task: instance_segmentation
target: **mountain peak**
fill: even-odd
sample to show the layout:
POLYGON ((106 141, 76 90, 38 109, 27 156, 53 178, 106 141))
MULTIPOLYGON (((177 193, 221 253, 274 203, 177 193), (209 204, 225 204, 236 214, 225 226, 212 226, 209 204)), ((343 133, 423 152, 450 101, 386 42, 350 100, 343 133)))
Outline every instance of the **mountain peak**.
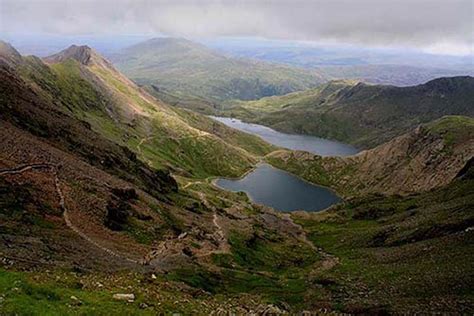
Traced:
POLYGON ((56 54, 46 57, 45 61, 55 63, 64 61, 68 59, 74 59, 84 65, 90 65, 95 57, 99 55, 94 50, 85 44, 80 46, 76 45, 72 45, 64 50, 56 54))
POLYGON ((0 40, 0 59, 5 61, 8 63, 12 63, 16 64, 21 61, 21 55, 12 45, 7 42, 0 40))

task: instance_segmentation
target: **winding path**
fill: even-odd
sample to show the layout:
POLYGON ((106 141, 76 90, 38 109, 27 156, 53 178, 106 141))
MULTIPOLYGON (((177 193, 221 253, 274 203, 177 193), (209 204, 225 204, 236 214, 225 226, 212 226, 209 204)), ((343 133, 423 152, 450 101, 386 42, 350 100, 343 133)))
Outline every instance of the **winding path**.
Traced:
POLYGON ((323 257, 323 260, 320 267, 316 270, 321 271, 325 271, 330 269, 339 264, 339 258, 324 251, 320 248, 316 247, 307 237, 307 236, 306 232, 302 226, 294 222, 290 215, 291 214, 285 214, 284 217, 285 218, 295 227, 299 229, 299 230, 303 232, 302 237, 299 239, 306 244, 312 249, 323 257))
POLYGON ((55 187, 57 193, 59 198, 59 205, 63 212, 63 217, 65 221, 66 226, 88 242, 98 248, 112 256, 119 258, 132 263, 138 264, 140 262, 126 257, 115 252, 99 244, 77 228, 71 221, 69 215, 68 210, 65 204, 65 199, 61 188, 56 166, 52 164, 31 164, 27 165, 21 166, 15 168, 4 170, 0 170, 0 176, 6 175, 19 174, 30 170, 39 169, 48 169, 52 171, 54 175, 55 187))

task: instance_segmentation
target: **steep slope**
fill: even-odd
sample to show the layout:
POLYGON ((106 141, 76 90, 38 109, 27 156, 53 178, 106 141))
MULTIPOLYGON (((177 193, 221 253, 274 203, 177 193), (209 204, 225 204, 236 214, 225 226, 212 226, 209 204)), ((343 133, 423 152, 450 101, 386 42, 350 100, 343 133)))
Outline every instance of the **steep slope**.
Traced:
MULTIPOLYGON (((237 176, 249 168, 255 163, 259 154, 268 152, 273 148, 258 138, 233 131, 223 126, 217 128, 227 131, 218 136, 200 129, 199 125, 192 126, 186 121, 188 116, 168 105, 158 101, 116 70, 109 62, 88 47, 71 46, 67 50, 44 59, 51 65, 47 67, 35 58, 25 58, 26 62, 21 68, 28 78, 48 92, 52 100, 59 97, 70 112, 77 117, 90 123, 93 129, 112 140, 127 147, 148 163, 156 167, 167 167, 182 175, 202 177, 218 175, 237 176), (255 144, 248 148, 248 143, 255 144), (241 146, 250 151, 243 150, 241 146)), ((204 117, 200 119, 205 125, 217 125, 211 120, 204 117)))
POLYGON ((326 288, 332 288, 335 294, 333 298, 335 304, 342 304, 346 312, 366 314, 390 314, 435 313, 440 310, 446 313, 472 313, 474 306, 472 299, 473 266, 474 224, 474 168, 472 163, 457 177, 445 186, 427 192, 411 194, 407 196, 366 196, 351 200, 328 211, 319 213, 293 213, 292 218, 306 229, 312 242, 338 258, 340 264, 334 268, 314 277, 326 288))
POLYGON ((445 115, 459 115, 474 116, 474 77, 453 77, 451 78, 440 78, 421 85, 410 87, 403 87, 368 85, 351 81, 334 81, 311 90, 289 94, 285 96, 266 98, 256 101, 238 103, 233 107, 223 112, 224 115, 233 115, 283 131, 293 133, 309 134, 338 140, 351 143, 363 147, 371 147, 385 142, 412 129, 421 123, 426 123, 445 115))
POLYGON ((281 151, 272 153, 266 157, 268 161, 278 167, 299 175, 312 182, 330 186, 346 196, 370 193, 401 194, 424 191, 445 185, 455 178, 474 156, 474 119, 469 117, 455 116, 448 116, 425 125, 420 126, 410 133, 405 134, 375 148, 361 152, 357 155, 343 158, 323 157, 304 152, 297 152, 281 151))
MULTIPOLYGON (((192 189, 179 188, 175 179, 167 170, 156 169, 140 159, 153 156, 139 156, 123 145, 127 143, 124 125, 138 121, 146 127, 162 129, 163 133, 201 133, 219 144, 226 143, 223 139, 236 142, 247 141, 248 150, 265 150, 261 140, 229 129, 192 113, 182 113, 183 118, 165 105, 161 105, 133 85, 123 86, 126 77, 112 76, 109 66, 87 47, 77 47, 48 59, 49 65, 34 57, 21 57, 9 46, 5 46, 8 54, 0 54, 0 226, 0 287, 1 295, 0 314, 111 314, 128 315, 143 312, 158 314, 173 311, 186 314, 198 311, 208 314, 218 309, 238 312, 271 309, 270 302, 287 301, 286 309, 300 308, 304 301, 299 295, 304 283, 305 272, 322 264, 320 254, 307 243, 300 227, 293 224, 285 215, 251 203, 241 195, 220 191, 203 183, 193 183, 192 189), (129 303, 117 301, 112 294, 133 292, 136 298, 129 303), (203 129, 217 132, 212 136, 185 123, 196 125, 206 124, 203 129), (289 277, 294 278, 295 286, 289 289, 281 287, 289 277), (265 258, 270 258, 280 269, 274 269, 265 258), (107 86, 113 79, 116 84, 117 91, 107 86), (294 262, 298 262, 299 270, 293 272, 294 262), (135 98, 136 102, 129 106, 125 103, 135 98), (166 124, 179 129, 173 132, 166 124)), ((216 152, 203 140, 207 156, 224 159, 226 154, 249 155, 247 151, 231 145, 221 145, 225 153, 216 152)), ((194 155, 187 147, 179 147, 182 155, 194 155)), ((309 297, 317 295, 315 286, 307 289, 309 297)), ((195 148, 195 155, 203 154, 202 148, 195 148)))
POLYGON ((122 71, 140 85, 153 85, 159 89, 173 94, 178 97, 187 95, 213 100, 241 99, 246 100, 256 99, 266 96, 283 94, 312 87, 323 81, 316 73, 292 67, 242 59, 230 58, 219 54, 201 45, 184 39, 170 38, 157 38, 133 46, 126 49, 120 54, 113 57, 114 64, 122 71))

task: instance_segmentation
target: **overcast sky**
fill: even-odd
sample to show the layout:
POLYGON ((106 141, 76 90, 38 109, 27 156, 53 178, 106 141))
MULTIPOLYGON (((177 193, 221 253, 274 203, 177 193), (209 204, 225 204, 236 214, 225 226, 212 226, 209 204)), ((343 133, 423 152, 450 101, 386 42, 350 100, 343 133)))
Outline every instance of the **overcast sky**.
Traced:
POLYGON ((67 0, 0 0, 0 31, 5 34, 28 33, 42 33, 66 35, 164 34, 172 36, 195 37, 238 36, 254 36, 276 39, 329 42, 370 46, 391 46, 419 48, 427 51, 460 55, 472 53, 474 38, 474 0, 366 0, 246 1, 239 0, 229 1, 202 1, 180 0, 171 1, 149 0, 107 0, 101 1, 67 0))

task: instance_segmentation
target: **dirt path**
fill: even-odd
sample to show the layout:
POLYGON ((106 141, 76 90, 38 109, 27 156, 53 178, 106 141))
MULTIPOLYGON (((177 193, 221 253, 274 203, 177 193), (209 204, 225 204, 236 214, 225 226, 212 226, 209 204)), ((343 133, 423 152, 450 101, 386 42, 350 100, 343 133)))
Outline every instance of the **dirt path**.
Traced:
POLYGON ((220 241, 224 241, 225 240, 225 236, 224 232, 222 228, 219 224, 218 221, 218 217, 216 213, 214 213, 213 216, 213 222, 214 226, 218 229, 217 230, 216 232, 218 236, 219 234, 219 239, 220 241))
POLYGON ((65 221, 66 226, 88 242, 98 248, 112 256, 122 259, 126 261, 138 264, 139 262, 121 255, 99 244, 77 228, 71 221, 69 215, 68 210, 65 204, 65 199, 61 188, 56 166, 51 164, 31 164, 29 165, 21 166, 16 168, 5 170, 0 171, 0 175, 19 174, 30 170, 39 169, 47 169, 52 171, 54 176, 55 186, 56 192, 59 198, 59 203, 60 207, 63 212, 63 217, 65 221))
POLYGON ((301 235, 300 240, 309 246, 316 252, 322 256, 323 260, 321 263, 321 266, 316 270, 319 272, 328 270, 339 264, 339 258, 324 251, 320 248, 316 247, 307 237, 306 233, 302 226, 294 222, 290 215, 291 214, 285 214, 284 216, 291 224, 292 225, 297 228, 304 233, 301 235))
POLYGON ((52 165, 48 164, 32 164, 28 165, 21 166, 14 168, 0 171, 0 176, 4 175, 13 174, 17 174, 21 173, 34 169, 40 169, 44 168, 51 169, 52 165))
POLYGON ((152 162, 143 155, 141 147, 143 144, 143 143, 148 141, 154 138, 156 136, 151 136, 143 138, 142 138, 137 146, 137 151, 138 153, 144 160, 149 166, 152 166, 152 162))
POLYGON ((196 184, 205 184, 205 182, 199 181, 191 181, 193 182, 189 182, 184 186, 182 188, 183 190, 188 188, 190 186, 196 184))

